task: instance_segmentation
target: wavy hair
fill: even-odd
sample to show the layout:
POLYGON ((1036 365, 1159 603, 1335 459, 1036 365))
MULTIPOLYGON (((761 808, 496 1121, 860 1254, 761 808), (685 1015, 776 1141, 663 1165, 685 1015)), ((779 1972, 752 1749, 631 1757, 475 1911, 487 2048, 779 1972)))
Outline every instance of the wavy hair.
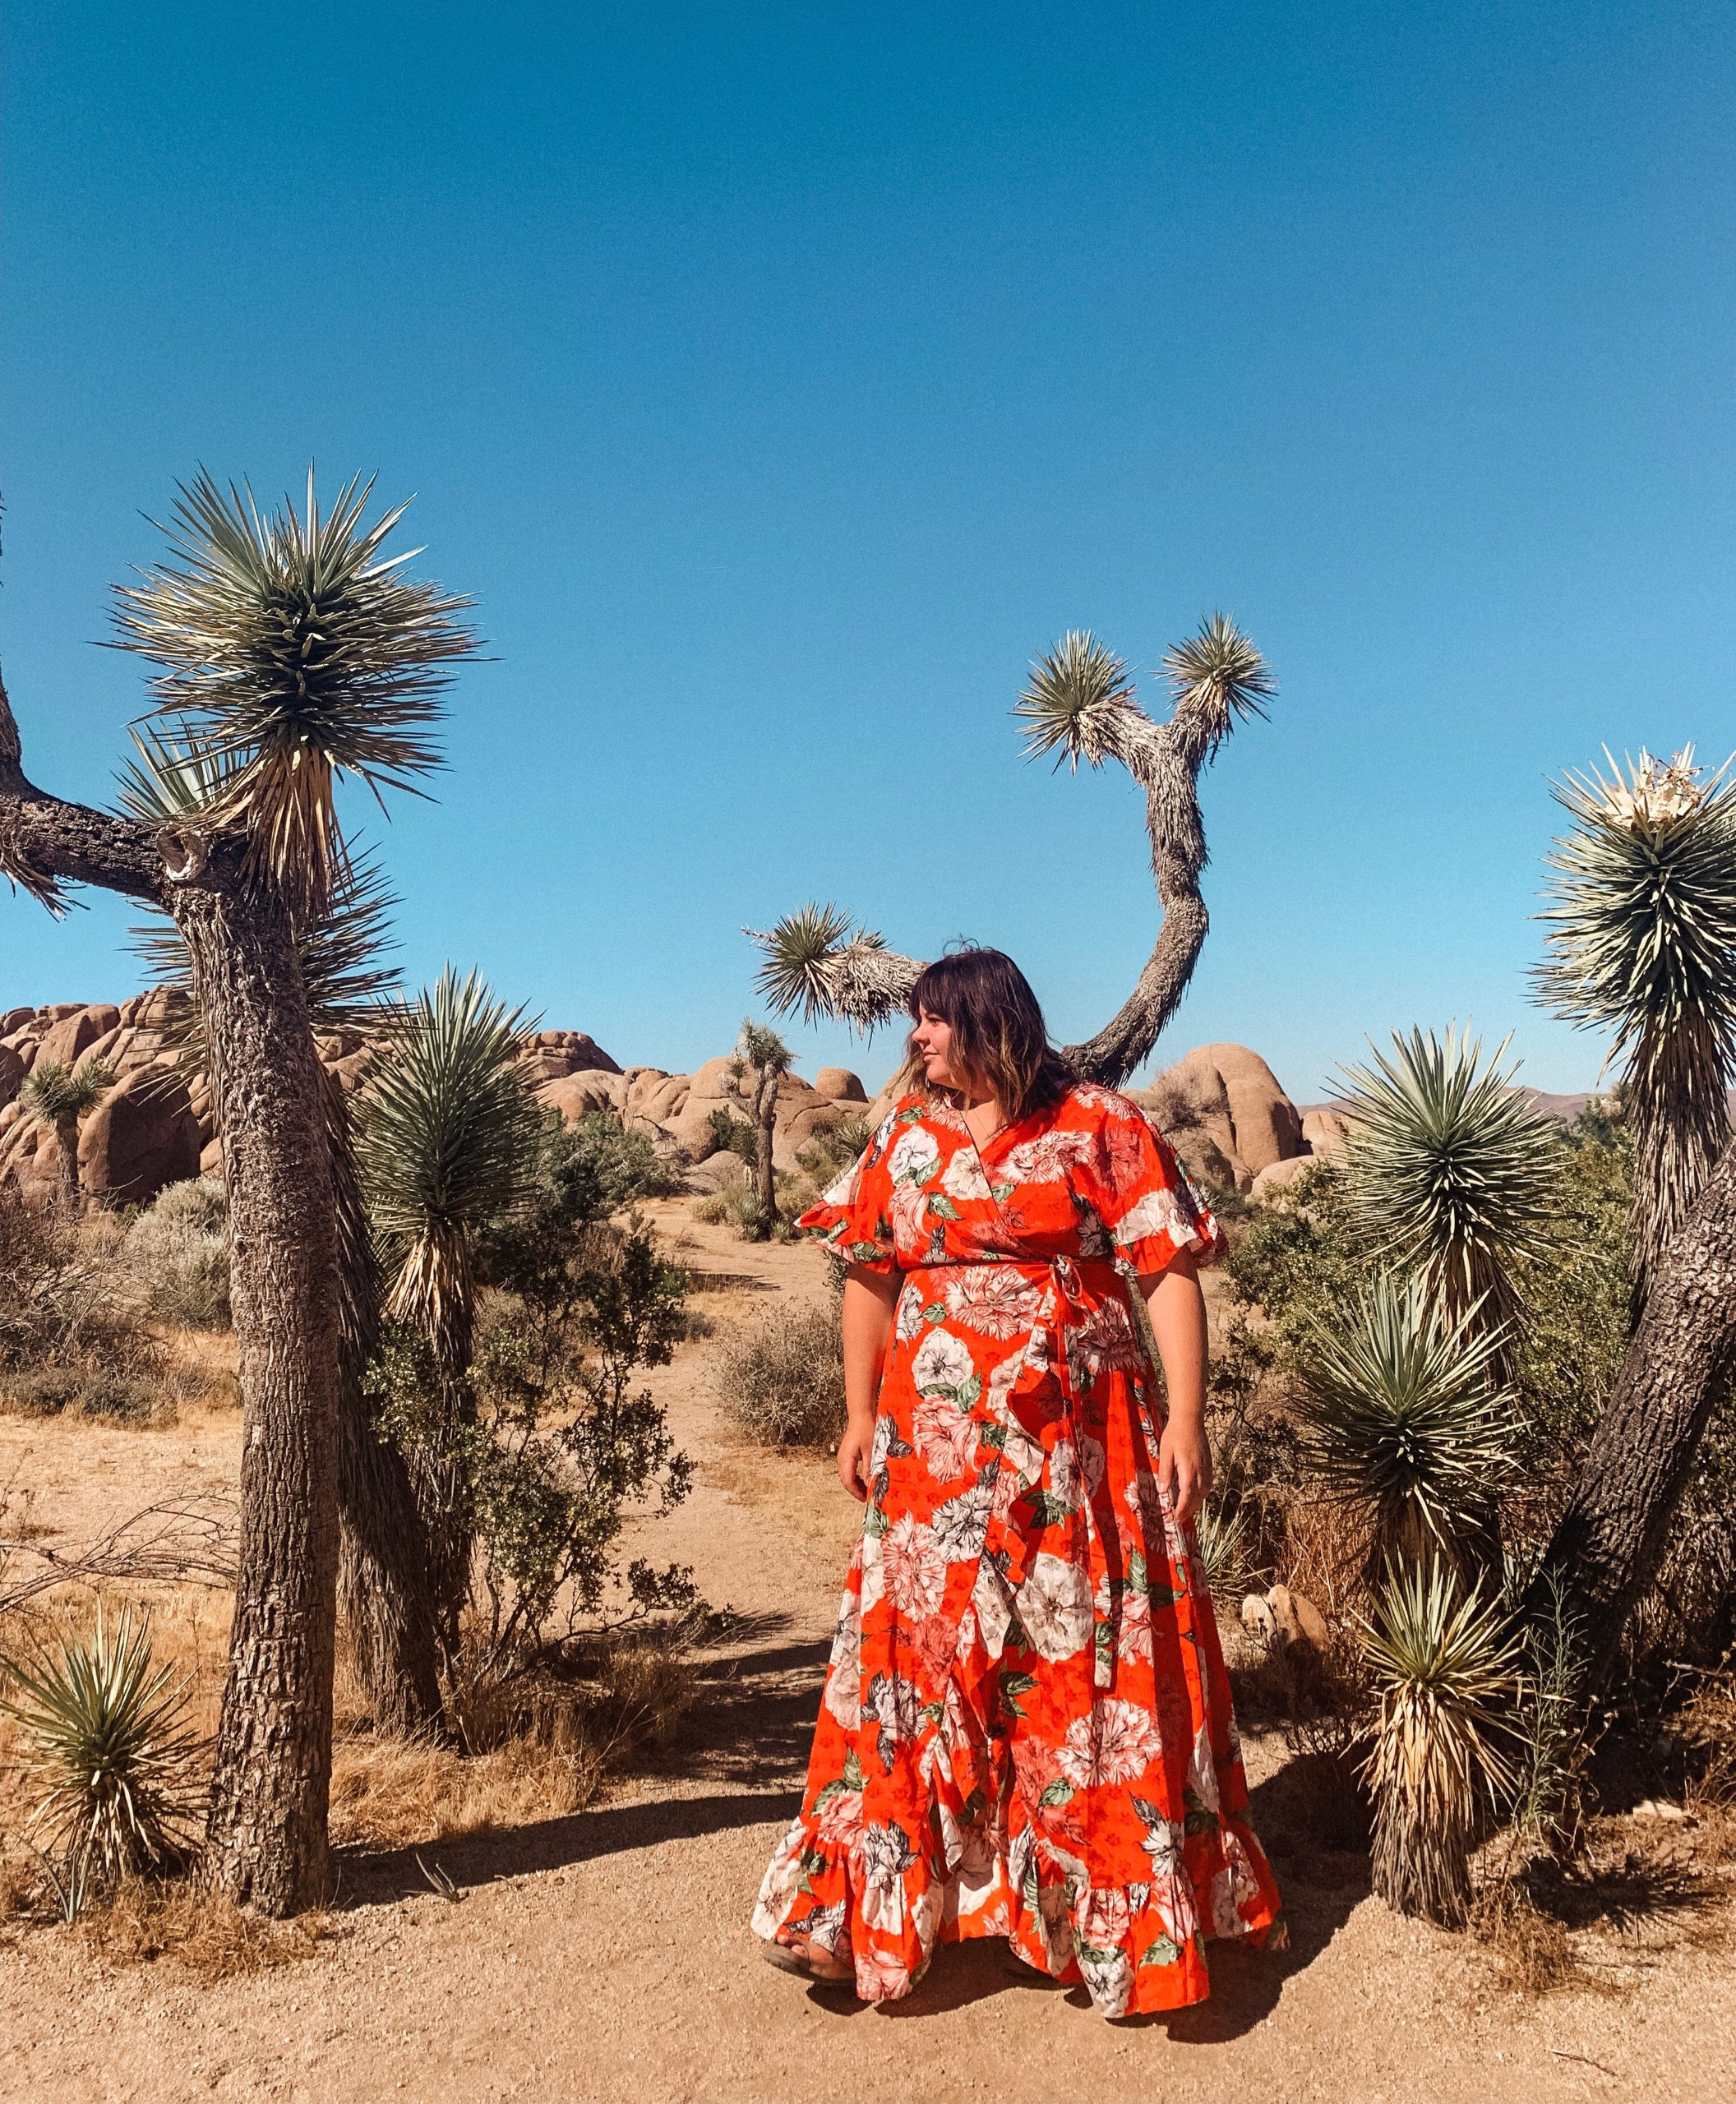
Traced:
MULTIPOLYGON (((1071 1064, 1050 1043, 1041 1007, 1027 980, 1011 958, 993 948, 968 948, 943 957, 925 967, 912 987, 907 1004, 909 1014, 918 1021, 925 1011, 947 1022, 952 1032, 951 1061, 985 1091, 995 1095, 1009 1124, 1057 1101, 1078 1077, 1071 1064)), ((907 1040, 906 1061, 896 1083, 900 1091, 935 1092, 926 1080, 923 1057, 907 1040)))

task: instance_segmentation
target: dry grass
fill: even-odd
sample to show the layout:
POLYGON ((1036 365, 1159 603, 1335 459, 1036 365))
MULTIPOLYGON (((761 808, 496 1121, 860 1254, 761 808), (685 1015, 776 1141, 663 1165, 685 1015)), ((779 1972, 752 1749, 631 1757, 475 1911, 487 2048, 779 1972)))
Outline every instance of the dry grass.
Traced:
POLYGON ((123 1886, 113 1899, 86 1912, 72 1931, 81 1944, 116 1968, 157 1962, 202 1983, 261 1972, 309 1956, 330 1931, 330 1917, 313 1912, 286 1922, 268 1921, 187 1880, 164 1883, 136 1882, 123 1886))
POLYGON ((371 1851, 417 1847, 458 1836, 498 1832, 576 1813, 596 1800, 612 1778, 672 1742, 695 1700, 691 1648, 680 1628, 636 1633, 586 1646, 573 1665, 467 1691, 454 1704, 459 1742, 378 1737, 366 1730, 342 1729, 335 1747, 331 1810, 333 1838, 342 1845, 371 1851))

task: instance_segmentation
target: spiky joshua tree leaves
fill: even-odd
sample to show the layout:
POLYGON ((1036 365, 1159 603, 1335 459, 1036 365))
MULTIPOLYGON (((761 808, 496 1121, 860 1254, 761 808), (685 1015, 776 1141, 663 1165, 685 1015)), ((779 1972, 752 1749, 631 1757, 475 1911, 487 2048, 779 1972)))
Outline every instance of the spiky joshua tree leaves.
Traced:
POLYGON ((171 913, 189 953, 224 1128, 236 1331, 246 1423, 237 1597, 207 1826, 206 1872, 229 1895, 271 1912, 289 1912, 325 1898, 337 1550, 336 1498, 339 1342, 331 1149, 298 944, 347 861, 333 796, 340 776, 357 775, 376 792, 413 784, 435 761, 430 736, 450 666, 475 648, 450 596, 403 579, 381 546, 399 514, 367 524, 367 487, 352 483, 328 515, 313 502, 262 518, 253 501, 201 476, 179 496, 168 558, 120 593, 118 644, 152 662, 164 736, 185 758, 180 807, 168 824, 99 813, 41 791, 25 776, 16 720, 0 691, 0 870, 56 910, 69 883, 94 883, 171 913))
POLYGON ((1463 1590, 1447 1566, 1438 1562, 1389 1571, 1364 1630, 1364 1649, 1381 1686, 1380 1713, 1365 1769, 1377 1805, 1373 1867, 1374 1889, 1393 1908, 1452 1926, 1463 1924, 1470 1897, 1469 1855, 1483 1819, 1512 1789, 1513 1774, 1505 1745, 1505 1725, 1517 1691, 1519 1648, 1498 1606, 1463 1590))
POLYGON ((1477 1307, 1487 1327, 1511 1322, 1520 1308, 1512 1273, 1514 1260, 1538 1248, 1550 1212, 1558 1143, 1549 1122, 1512 1087, 1513 1068, 1501 1066, 1505 1044, 1485 1063, 1480 1041, 1450 1026, 1443 1036, 1414 1028, 1407 1036, 1395 1033, 1391 1057, 1375 1050, 1370 1066, 1346 1068, 1350 1135, 1346 1154, 1352 1210, 1377 1260, 1420 1273, 1455 1317, 1477 1307))
MULTIPOLYGON (((1159 722, 1142 707, 1128 666, 1087 631, 1070 631, 1036 663, 1014 713, 1024 727, 1027 755, 1099 768, 1111 759, 1125 766, 1146 793, 1147 828, 1162 920, 1157 945, 1128 1002, 1099 1033, 1068 1052, 1083 1075, 1114 1087, 1124 1082, 1148 1054, 1181 1001, 1205 939, 1208 920, 1198 881, 1208 861, 1197 780, 1239 721, 1265 714, 1277 685, 1259 651, 1227 616, 1216 611, 1162 660, 1171 700, 1168 717, 1159 722)), ((755 937, 764 955, 757 985, 774 1013, 836 1016, 869 1030, 889 1021, 902 1008, 921 963, 889 950, 883 938, 830 904, 806 907, 755 937)))
POLYGON ((58 1060, 38 1059, 19 1093, 23 1106, 54 1133, 58 1207, 65 1219, 76 1219, 80 1210, 79 1128, 81 1119, 100 1101, 116 1081, 114 1071, 100 1060, 87 1058, 72 1068, 58 1060))
POLYGON ((289 505, 262 516, 250 491, 224 490, 203 470, 180 493, 166 529, 172 559, 118 592, 118 644, 163 668, 153 681, 159 713, 174 720, 207 765, 223 771, 221 792, 201 814, 204 828, 244 833, 250 867, 269 874, 293 914, 303 920, 321 910, 345 858, 332 796, 335 780, 351 773, 374 791, 411 787, 440 764, 428 732, 441 717, 450 663, 475 649, 473 634, 453 618, 470 602, 398 573, 420 550, 384 559, 384 545, 408 508, 401 505, 366 523, 373 481, 351 480, 322 514, 310 468, 303 512, 289 505))
POLYGON ((63 1894, 113 1886, 128 1875, 160 1869, 188 1853, 196 1833, 196 1737, 186 1725, 187 1690, 168 1666, 153 1663, 149 1620, 125 1608, 112 1619, 99 1603, 89 1639, 67 1636, 52 1650, 0 1661, 0 1685, 16 1692, 0 1709, 20 1726, 47 1785, 33 1815, 32 1826, 44 1835, 57 1881, 63 1894))
POLYGON ((1347 1324, 1318 1324, 1301 1375, 1305 1396, 1303 1414, 1312 1473, 1326 1490, 1364 1512, 1369 1524, 1370 1577, 1394 1563, 1410 1568, 1433 1557, 1460 1571, 1489 1563, 1499 1479, 1512 1460, 1512 1410, 1493 1372, 1503 1335, 1477 1327, 1478 1305, 1450 1316, 1424 1280, 1382 1274, 1365 1289, 1347 1324))
POLYGON ((1610 1060, 1621 1067, 1635 1149, 1634 1267, 1637 1308, 1670 1239, 1731 1136, 1729 1091, 1736 1081, 1736 784, 1727 767, 1706 779, 1688 748, 1664 764, 1645 751, 1626 766, 1606 756, 1610 773, 1569 773, 1553 791, 1572 824, 1548 856, 1547 957, 1535 975, 1541 995, 1558 1016, 1612 1034, 1610 1060))
POLYGON ((472 1529, 464 1496, 464 1440, 477 1414, 471 1377, 480 1243, 487 1229, 526 1201, 535 1184, 542 1115, 519 1055, 526 1025, 521 1011, 507 1008, 473 970, 461 980, 450 967, 409 1005, 370 1077, 358 1114, 358 1157, 362 1191, 387 1269, 386 1313, 425 1343, 432 1358, 437 1423, 427 1426, 410 1458, 430 1547, 443 1648, 449 1668, 458 1655, 460 1613, 469 1590, 472 1529))

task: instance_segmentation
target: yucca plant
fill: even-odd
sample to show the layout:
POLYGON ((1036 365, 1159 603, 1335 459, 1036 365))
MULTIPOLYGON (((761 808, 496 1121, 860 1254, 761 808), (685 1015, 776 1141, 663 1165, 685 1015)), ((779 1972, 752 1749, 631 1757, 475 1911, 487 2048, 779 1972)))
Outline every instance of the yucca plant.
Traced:
MULTIPOLYGON (((1141 706, 1128 665, 1087 631, 1072 630, 1032 665, 1030 679, 1015 708, 1028 758, 1053 754, 1056 764, 1101 766, 1111 758, 1126 767, 1146 792, 1147 827, 1162 920, 1157 943, 1129 1000, 1103 1031, 1067 1052, 1083 1076, 1114 1087, 1122 1084, 1147 1056, 1182 999, 1205 939, 1208 920, 1198 882, 1208 861, 1197 778, 1240 720, 1265 715, 1277 685, 1258 649, 1226 615, 1216 611, 1162 659, 1171 703, 1167 719, 1158 722, 1141 706)), ((833 1015, 871 1030, 901 1011, 922 964, 889 949, 883 938, 830 905, 805 907, 766 933, 747 930, 764 953, 757 985, 775 1014, 833 1015)))
POLYGON ((19 1099, 24 1109, 39 1120, 54 1135, 58 1206, 66 1220, 76 1219, 80 1210, 81 1193, 78 1156, 80 1122, 113 1086, 117 1078, 114 1070, 99 1059, 86 1058, 73 1068, 54 1059, 39 1059, 23 1083, 19 1099))
POLYGON ((118 593, 119 644, 164 668, 153 681, 159 711, 185 730, 207 767, 222 773, 221 792, 201 813, 203 829, 242 831, 254 868, 269 873, 298 920, 321 911, 346 858, 333 804, 335 782, 353 774, 374 791, 411 788, 440 762, 427 733, 441 718, 450 665, 476 650, 474 634, 455 619, 471 602, 398 574, 419 549, 386 560, 383 546, 405 513, 401 505, 366 523, 373 482, 353 478, 322 514, 310 468, 304 512, 289 504, 262 516, 250 490, 223 489, 203 470, 180 491, 166 533, 173 556, 118 593))
POLYGON ((1466 1592, 1447 1563, 1438 1560, 1410 1569, 1390 1568, 1364 1628, 1364 1650, 1380 1689, 1373 1747, 1362 1770, 1376 1802, 1372 1883, 1376 1892, 1394 1908, 1452 1926, 1464 1923, 1470 1899, 1470 1856, 1483 1821, 1511 1793, 1514 1776, 1503 1742, 1517 1682, 1517 1645, 1498 1605, 1486 1603, 1476 1589, 1466 1592))
POLYGON ((358 1158, 362 1188, 386 1271, 386 1313, 427 1344, 435 1373, 434 1419, 410 1457, 430 1545, 442 1643, 449 1665, 457 1656, 459 1615, 468 1590, 471 1544, 461 1449, 477 1412, 471 1377, 480 1241, 488 1227, 526 1201, 534 1184, 543 1116, 519 1055, 526 1026, 522 1010, 507 1008, 473 970, 461 980, 449 966, 436 985, 409 1003, 372 1070, 358 1113, 358 1158))
POLYGON ((1665 764, 1645 751, 1625 765, 1605 754, 1610 773, 1568 773, 1552 791, 1572 824, 1547 857, 1546 957, 1535 973, 1540 994, 1558 1016, 1614 1035, 1609 1060, 1620 1067, 1635 1148, 1633 1272, 1637 1310, 1667 1245, 1731 1135, 1729 1092, 1736 1078, 1736 783, 1727 765, 1707 778, 1688 747, 1665 764))
POLYGON ((1407 1036, 1395 1032, 1391 1057, 1374 1049, 1372 1065, 1346 1068, 1350 1126, 1346 1158, 1351 1208, 1376 1262, 1420 1272, 1455 1317, 1477 1308, 1485 1327, 1510 1322, 1521 1313, 1513 1275, 1514 1260, 1540 1251, 1551 1211, 1559 1141, 1551 1124, 1513 1086, 1514 1067, 1502 1067, 1505 1043, 1485 1062, 1480 1041, 1450 1026, 1443 1036, 1414 1027, 1407 1036))
POLYGON ((1406 1566, 1434 1555, 1461 1569, 1488 1560, 1493 1548, 1498 1484, 1514 1456, 1514 1413, 1495 1372, 1505 1333, 1480 1328, 1479 1303, 1457 1316, 1447 1313, 1424 1279, 1382 1273, 1366 1287, 1353 1310, 1342 1320, 1317 1322, 1300 1368, 1306 1457, 1314 1477, 1331 1494, 1360 1509, 1368 1518, 1371 1576, 1394 1562, 1406 1566))
POLYGON ((1240 1507, 1228 1514, 1217 1501, 1209 1501, 1198 1511, 1194 1524, 1195 1546, 1200 1572, 1214 1601, 1226 1610, 1235 1610, 1247 1590, 1250 1575, 1249 1564, 1249 1531, 1245 1514, 1240 1507))
POLYGON ((113 1885, 127 1875, 163 1869, 187 1854, 196 1834, 198 1798, 194 1768, 199 1742, 186 1726, 187 1683, 177 1683, 171 1667, 153 1663, 149 1619, 124 1609, 111 1621, 99 1603, 89 1640, 66 1637, 55 1651, 0 1661, 0 1678, 18 1691, 0 1707, 25 1733, 48 1784, 32 1816, 63 1894, 113 1885))

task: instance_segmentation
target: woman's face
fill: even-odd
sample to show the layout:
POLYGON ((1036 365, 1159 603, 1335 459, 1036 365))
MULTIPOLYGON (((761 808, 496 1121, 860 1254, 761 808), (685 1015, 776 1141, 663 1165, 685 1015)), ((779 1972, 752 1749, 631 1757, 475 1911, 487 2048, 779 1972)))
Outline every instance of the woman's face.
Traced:
POLYGON ((912 1033, 912 1043, 925 1061, 925 1079, 931 1087, 965 1088, 967 1077, 953 1067, 950 1057, 952 1028, 945 1020, 924 1007, 912 1033))

